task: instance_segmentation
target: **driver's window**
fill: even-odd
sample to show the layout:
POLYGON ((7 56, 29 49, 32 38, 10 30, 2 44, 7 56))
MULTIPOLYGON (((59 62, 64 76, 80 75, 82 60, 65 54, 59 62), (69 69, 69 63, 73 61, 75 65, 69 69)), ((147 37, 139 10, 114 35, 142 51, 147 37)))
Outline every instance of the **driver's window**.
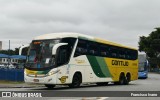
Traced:
POLYGON ((57 66, 63 65, 64 64, 68 62, 69 58, 67 53, 68 49, 68 46, 63 46, 59 47, 58 51, 57 62, 57 66))

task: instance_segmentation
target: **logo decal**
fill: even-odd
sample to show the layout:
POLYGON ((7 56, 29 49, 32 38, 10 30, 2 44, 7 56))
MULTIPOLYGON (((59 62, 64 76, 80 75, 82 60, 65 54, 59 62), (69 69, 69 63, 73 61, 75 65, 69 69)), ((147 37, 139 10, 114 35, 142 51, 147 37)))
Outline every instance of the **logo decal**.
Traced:
POLYGON ((63 76, 60 78, 58 79, 62 82, 60 83, 65 83, 67 78, 69 77, 67 76, 63 76))

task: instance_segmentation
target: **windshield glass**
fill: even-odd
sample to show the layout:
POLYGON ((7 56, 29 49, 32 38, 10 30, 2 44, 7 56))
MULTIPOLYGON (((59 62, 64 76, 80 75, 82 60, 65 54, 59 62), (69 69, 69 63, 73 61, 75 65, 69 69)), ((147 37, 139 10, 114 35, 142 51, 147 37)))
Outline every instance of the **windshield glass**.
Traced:
POLYGON ((55 56, 52 56, 52 49, 54 45, 60 42, 60 40, 35 40, 31 42, 30 48, 28 54, 26 67, 31 68, 41 69, 42 68, 54 67, 55 63, 55 56))
POLYGON ((147 65, 145 63, 147 62, 140 62, 139 65, 139 72, 146 71, 147 71, 147 65))

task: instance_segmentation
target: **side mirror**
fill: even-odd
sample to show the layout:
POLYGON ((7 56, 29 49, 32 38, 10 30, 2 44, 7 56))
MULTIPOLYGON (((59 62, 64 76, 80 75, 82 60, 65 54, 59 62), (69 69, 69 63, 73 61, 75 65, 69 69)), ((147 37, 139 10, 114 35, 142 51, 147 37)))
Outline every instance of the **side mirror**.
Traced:
POLYGON ((30 45, 28 44, 29 45, 24 45, 19 48, 19 55, 23 54, 22 53, 23 48, 28 47, 30 45))
POLYGON ((54 45, 52 49, 52 55, 55 55, 58 48, 59 47, 64 45, 68 45, 68 43, 59 43, 55 45, 54 45))

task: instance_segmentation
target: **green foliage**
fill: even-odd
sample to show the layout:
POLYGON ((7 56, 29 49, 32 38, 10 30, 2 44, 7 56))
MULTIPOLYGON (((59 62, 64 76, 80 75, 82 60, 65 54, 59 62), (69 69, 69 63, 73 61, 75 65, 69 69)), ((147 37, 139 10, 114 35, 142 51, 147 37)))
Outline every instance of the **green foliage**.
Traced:
POLYGON ((151 32, 148 37, 142 36, 140 37, 139 46, 139 51, 144 51, 146 53, 148 53, 146 54, 150 57, 157 57, 158 55, 159 53, 160 55, 160 28, 156 28, 156 31, 151 32))
POLYGON ((144 51, 150 59, 151 63, 155 63, 154 64, 156 63, 158 66, 160 63, 160 59, 159 61, 160 57, 160 28, 155 28, 156 30, 150 33, 149 36, 145 37, 147 36, 141 36, 138 45, 139 43, 139 51, 144 51))
POLYGON ((15 55, 15 54, 14 50, 0 50, 0 53, 3 54, 11 55, 15 55))
MULTIPOLYGON (((15 48, 15 50, 0 50, 0 54, 15 55, 18 55, 19 53, 19 48, 15 48)), ((23 55, 27 55, 28 49, 30 47, 27 47, 23 49, 22 54, 23 55)))

